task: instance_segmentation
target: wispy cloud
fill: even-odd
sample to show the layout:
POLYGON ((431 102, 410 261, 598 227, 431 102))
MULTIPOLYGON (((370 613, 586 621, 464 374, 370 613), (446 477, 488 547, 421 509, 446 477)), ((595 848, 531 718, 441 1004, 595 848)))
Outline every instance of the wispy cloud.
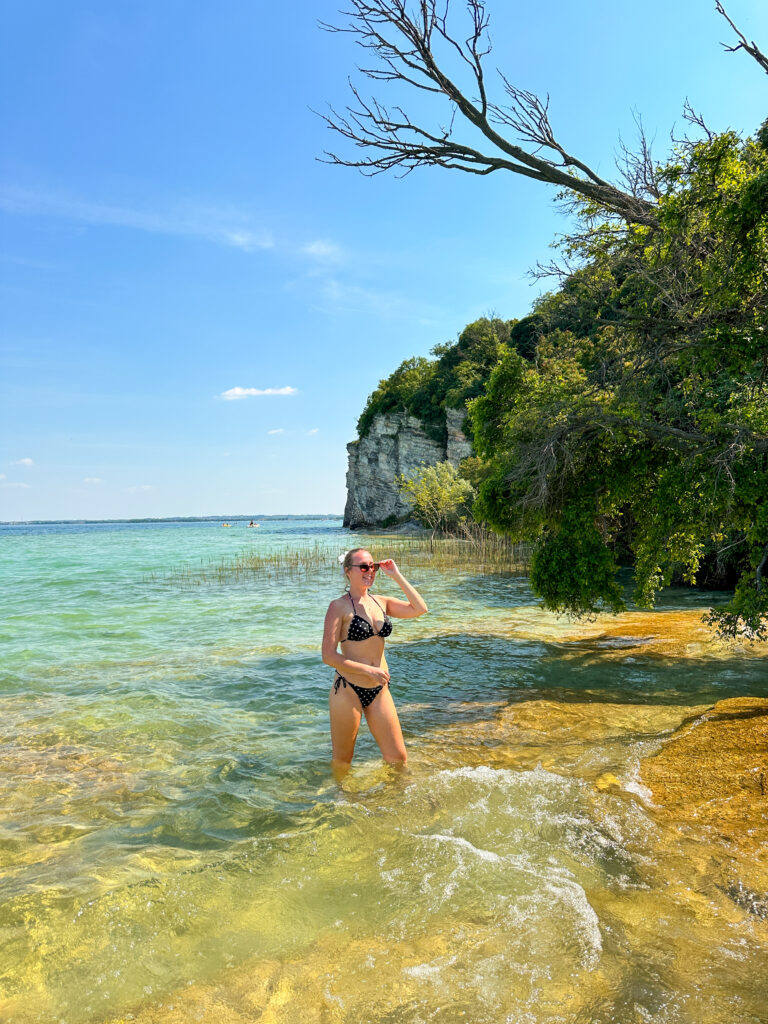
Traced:
POLYGON ((32 458, 26 457, 11 462, 11 465, 26 466, 31 466, 34 464, 32 458))
POLYGON ((309 430, 308 429, 307 434, 311 436, 318 433, 319 432, 319 428, 313 428, 309 430))
POLYGON ((342 257, 342 251, 340 247, 333 243, 326 240, 319 239, 307 244, 301 248, 301 252, 318 260, 325 262, 336 262, 342 257))
POLYGON ((31 485, 26 483, 20 482, 15 482, 3 480, 2 482, 2 486, 10 488, 26 489, 30 489, 31 485))
POLYGON ((227 390, 221 393, 219 397, 227 400, 234 400, 260 396, 283 396, 296 394, 298 389, 294 387, 288 386, 280 388, 268 388, 264 389, 254 388, 244 388, 239 386, 227 390))
POLYGON ((103 482, 101 478, 93 477, 87 477, 83 479, 83 483, 91 485, 95 484, 99 484, 103 482))
POLYGON ((414 305, 411 301, 396 293, 366 288, 328 275, 322 282, 318 290, 320 301, 319 309, 330 312, 372 312, 385 320, 405 313, 412 314, 414 305))
POLYGON ((0 481, 2 481, 6 479, 6 475, 2 473, 0 473, 0 481))
POLYGON ((250 215, 230 205, 209 205, 197 202, 178 202, 164 205, 161 209, 144 208, 86 200, 60 193, 36 191, 8 186, 0 190, 0 209, 13 214, 55 217, 98 226, 122 227, 156 234, 203 239, 249 252, 274 247, 273 239, 268 231, 252 225, 250 215))
POLYGON ((274 429, 271 429, 266 432, 270 435, 284 434, 285 432, 284 428, 278 428, 274 429))
POLYGON ((149 491, 153 489, 152 485, 143 484, 125 488, 126 492, 132 494, 136 493, 149 491))

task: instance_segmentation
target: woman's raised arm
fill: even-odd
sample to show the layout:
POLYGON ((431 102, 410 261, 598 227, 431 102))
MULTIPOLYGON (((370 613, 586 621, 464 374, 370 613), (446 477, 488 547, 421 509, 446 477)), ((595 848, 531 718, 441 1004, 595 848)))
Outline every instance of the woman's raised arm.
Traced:
POLYGON ((425 614, 428 610, 427 604, 416 589, 405 579, 393 559, 384 559, 379 563, 381 570, 398 584, 406 596, 407 602, 396 598, 387 597, 387 614, 399 618, 414 618, 425 614))

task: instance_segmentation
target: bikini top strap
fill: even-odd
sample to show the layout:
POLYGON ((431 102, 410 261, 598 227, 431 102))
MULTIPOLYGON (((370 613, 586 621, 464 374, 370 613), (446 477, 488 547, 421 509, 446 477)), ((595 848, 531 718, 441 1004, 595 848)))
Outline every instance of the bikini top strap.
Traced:
POLYGON ((347 595, 349 598, 352 604, 353 610, 353 615, 357 615, 355 607, 354 602, 349 591, 347 591, 347 595))
POLYGON ((376 599, 374 595, 373 594, 369 594, 369 595, 374 601, 383 613, 385 620, 387 619, 387 613, 376 599))

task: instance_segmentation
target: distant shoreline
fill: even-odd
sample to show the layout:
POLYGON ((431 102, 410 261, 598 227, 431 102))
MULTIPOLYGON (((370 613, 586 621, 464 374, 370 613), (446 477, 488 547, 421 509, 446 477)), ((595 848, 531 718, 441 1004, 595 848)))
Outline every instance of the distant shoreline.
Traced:
POLYGON ((0 526, 69 524, 74 525, 82 525, 116 523, 128 524, 133 523, 199 522, 238 521, 318 520, 339 519, 343 518, 343 513, 331 513, 327 514, 310 514, 268 515, 264 514, 244 515, 181 516, 165 517, 152 517, 101 519, 28 520, 0 521, 0 526))

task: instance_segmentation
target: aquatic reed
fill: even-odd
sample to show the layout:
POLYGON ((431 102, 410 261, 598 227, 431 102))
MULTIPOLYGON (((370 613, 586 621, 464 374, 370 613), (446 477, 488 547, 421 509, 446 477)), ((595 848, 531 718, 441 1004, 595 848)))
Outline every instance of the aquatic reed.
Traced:
MULTIPOLYGON (((354 536, 354 545, 369 547, 376 557, 394 557, 406 575, 411 568, 455 569, 498 573, 527 571, 530 560, 530 545, 518 544, 473 524, 463 526, 460 534, 441 536, 431 539, 428 533, 408 536, 387 533, 361 532, 354 536)), ((338 559, 341 545, 317 542, 265 552, 245 551, 217 563, 181 566, 162 576, 151 574, 147 580, 192 587, 207 584, 224 584, 254 578, 279 578, 286 575, 306 578, 341 573, 338 559)))

